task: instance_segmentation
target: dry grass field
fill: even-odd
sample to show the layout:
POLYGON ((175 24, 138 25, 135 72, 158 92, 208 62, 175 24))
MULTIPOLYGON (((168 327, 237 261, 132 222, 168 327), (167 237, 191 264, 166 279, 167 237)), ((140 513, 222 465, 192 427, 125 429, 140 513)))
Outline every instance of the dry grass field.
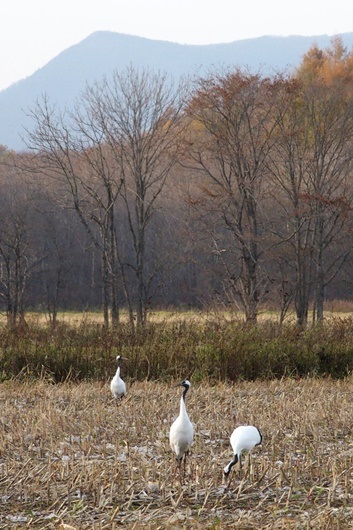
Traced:
MULTIPOLYGON (((160 310, 150 311, 148 315, 148 321, 154 323, 161 323, 166 324, 177 321, 188 321, 192 320, 199 323, 210 321, 215 322, 219 321, 224 322, 235 319, 240 320, 244 320, 244 314, 240 311, 232 311, 220 309, 206 310, 176 310, 160 310)), ((102 325, 104 321, 102 312, 98 311, 87 311, 83 312, 67 311, 58 313, 58 320, 63 323, 79 327, 84 323, 89 325, 94 324, 102 325)), ((353 318, 353 303, 349 301, 334 300, 330 302, 325 302, 325 320, 341 318, 342 319, 353 318)), ((48 325, 50 322, 47 312, 26 312, 26 321, 30 325, 35 324, 48 325)), ((264 307, 259 310, 258 318, 259 322, 268 321, 278 321, 279 317, 278 311, 268 309, 264 307)), ((286 322, 295 322, 295 311, 289 311, 286 317, 286 322)), ((123 309, 120 313, 120 321, 123 323, 128 321, 128 314, 123 309)), ((0 312, 0 326, 6 325, 6 315, 0 312)), ((311 320, 311 312, 309 312, 309 323, 311 320)))
POLYGON ((128 385, 128 397, 118 406, 111 397, 108 383, 52 384, 45 382, 7 381, 0 385, 0 528, 92 529, 205 529, 351 529, 353 525, 353 380, 285 379, 268 382, 244 382, 233 385, 193 384, 187 396, 187 408, 195 429, 195 439, 182 486, 175 471, 175 461, 168 443, 169 426, 178 414, 181 389, 158 382, 138 382, 128 385), (263 445, 255 449, 249 463, 247 459, 241 473, 235 466, 226 485, 221 472, 232 456, 228 437, 238 423, 254 423, 263 433, 263 445))

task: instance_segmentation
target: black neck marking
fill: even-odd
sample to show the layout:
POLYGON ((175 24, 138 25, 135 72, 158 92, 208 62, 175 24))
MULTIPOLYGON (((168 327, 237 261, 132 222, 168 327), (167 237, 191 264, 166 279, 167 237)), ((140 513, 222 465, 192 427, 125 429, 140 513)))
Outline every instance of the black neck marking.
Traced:
POLYGON ((184 388, 184 390, 182 396, 185 402, 185 398, 187 391, 188 393, 189 387, 189 385, 185 383, 181 383, 181 386, 185 387, 184 388))
POLYGON ((232 467, 237 464, 238 460, 238 457, 235 453, 233 460, 229 463, 228 467, 228 471, 226 472, 225 473, 226 476, 228 476, 230 472, 232 467))

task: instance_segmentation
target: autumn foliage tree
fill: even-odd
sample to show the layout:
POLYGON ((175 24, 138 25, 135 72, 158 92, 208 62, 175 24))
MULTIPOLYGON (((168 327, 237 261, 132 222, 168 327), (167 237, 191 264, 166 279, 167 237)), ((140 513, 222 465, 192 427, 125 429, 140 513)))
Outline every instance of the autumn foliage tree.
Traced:
MULTIPOLYGON (((353 52, 347 52, 340 38, 332 38, 331 47, 321 51, 317 46, 313 46, 304 57, 296 75, 300 85, 300 97, 295 99, 295 105, 301 106, 301 119, 298 124, 301 138, 301 147, 305 146, 305 156, 300 156, 304 167, 300 199, 307 211, 306 225, 310 232, 310 237, 305 237, 306 242, 310 241, 307 254, 307 291, 305 297, 298 297, 302 302, 302 308, 298 313, 299 322, 305 321, 310 296, 308 291, 312 288, 312 296, 314 317, 322 321, 325 288, 340 269, 350 251, 350 246, 345 244, 350 228, 350 210, 352 206, 352 187, 350 182, 353 154, 352 150, 353 132, 353 93, 352 89, 353 63, 353 52)), ((295 108, 291 106, 290 113, 295 108)))
POLYGON ((307 85, 313 82, 317 83, 319 81, 323 83, 327 86, 334 84, 341 80, 348 90, 351 85, 353 77, 353 50, 348 51, 347 47, 345 47, 342 40, 339 36, 335 36, 331 40, 330 46, 325 49, 320 49, 316 43, 305 53, 300 64, 295 73, 295 76, 307 85))
POLYGON ((267 276, 261 265, 267 246, 263 212, 261 204, 267 192, 268 159, 273 147, 276 124, 273 118, 276 104, 277 80, 262 78, 258 75, 248 75, 236 70, 236 72, 216 73, 205 79, 200 80, 188 110, 191 121, 192 139, 189 152, 189 167, 200 174, 199 185, 202 195, 194 204, 212 213, 212 226, 208 218, 207 225, 215 228, 213 235, 214 249, 224 264, 224 274, 223 283, 226 296, 234 296, 245 312, 246 319, 253 322, 257 320, 258 305, 262 298, 267 285, 267 276), (227 234, 226 241, 221 242, 221 234, 227 234))
POLYGON ((349 176, 352 166, 352 158, 353 108, 351 99, 341 81, 328 87, 321 79, 305 83, 294 79, 286 85, 278 99, 277 112, 277 140, 269 168, 275 185, 273 200, 278 204, 277 211, 283 220, 273 229, 277 236, 293 249, 293 267, 295 271, 295 304, 298 323, 305 326, 307 321, 309 305, 312 301, 315 309, 315 318, 322 321, 325 288, 337 273, 347 256, 347 246, 343 245, 344 237, 344 229, 348 228, 352 195, 349 184, 349 176), (332 252, 339 239, 341 240, 340 251, 332 252))

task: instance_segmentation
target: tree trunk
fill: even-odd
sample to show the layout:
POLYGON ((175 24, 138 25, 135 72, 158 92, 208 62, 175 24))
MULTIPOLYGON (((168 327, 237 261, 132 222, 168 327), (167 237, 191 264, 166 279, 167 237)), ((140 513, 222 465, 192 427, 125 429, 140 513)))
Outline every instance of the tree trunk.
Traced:
POLYGON ((109 276, 107 264, 106 254, 104 252, 102 255, 102 277, 103 281, 102 290, 102 305, 103 311, 104 327, 108 329, 109 327, 109 276))

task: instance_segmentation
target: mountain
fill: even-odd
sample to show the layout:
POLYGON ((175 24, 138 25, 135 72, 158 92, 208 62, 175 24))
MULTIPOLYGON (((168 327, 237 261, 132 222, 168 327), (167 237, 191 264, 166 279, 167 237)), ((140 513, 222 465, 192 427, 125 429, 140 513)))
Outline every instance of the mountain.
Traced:
MULTIPOLYGON (((166 72, 177 78, 183 74, 200 75, 217 66, 236 66, 267 74, 282 71, 289 71, 298 66, 304 53, 315 43, 322 49, 330 45, 330 37, 326 35, 308 37, 296 36, 285 37, 269 36, 236 41, 225 44, 199 45, 185 45, 105 31, 100 31, 92 34, 79 43, 65 50, 30 76, 14 84, 0 92, 0 144, 15 150, 22 150, 26 147, 21 137, 32 125, 26 113, 42 95, 47 94, 51 102, 61 107, 70 107, 87 83, 91 84, 105 75, 109 76, 115 70, 121 70, 130 65, 166 72)), ((350 50, 353 45, 353 33, 346 33, 341 35, 344 44, 350 50)))

